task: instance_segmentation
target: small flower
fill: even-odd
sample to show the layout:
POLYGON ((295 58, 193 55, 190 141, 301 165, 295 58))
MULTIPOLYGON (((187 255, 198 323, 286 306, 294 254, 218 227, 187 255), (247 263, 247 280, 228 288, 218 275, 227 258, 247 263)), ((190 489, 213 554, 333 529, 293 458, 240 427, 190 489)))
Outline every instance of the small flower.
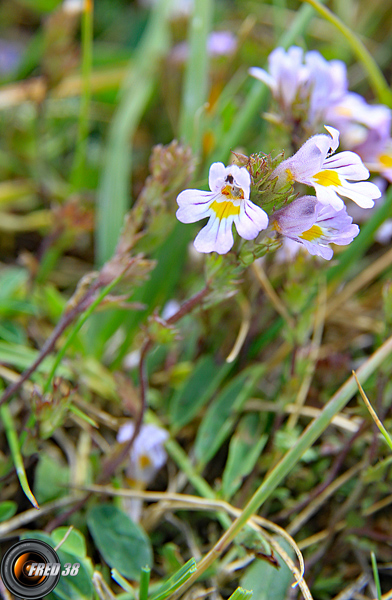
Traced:
POLYGON ((193 223, 209 216, 208 224, 199 232, 194 242, 195 249, 201 252, 208 253, 214 251, 225 255, 232 247, 234 242, 232 228, 233 222, 240 236, 247 240, 255 239, 260 231, 268 227, 268 216, 261 208, 250 201, 250 175, 246 168, 233 165, 226 167, 221 162, 211 164, 209 175, 209 182, 210 192, 191 189, 185 190, 178 195, 177 200, 179 207, 176 214, 178 220, 184 223, 193 223))
POLYGON ((249 74, 263 82, 270 88, 274 96, 285 108, 289 108, 292 104, 299 90, 307 79, 307 72, 304 67, 303 62, 303 50, 299 47, 291 46, 287 52, 281 47, 275 48, 268 58, 269 71, 256 67, 249 68, 249 74))
POLYGON ((286 207, 276 212, 273 216, 274 221, 273 226, 280 234, 304 246, 310 254, 320 256, 329 261, 333 255, 333 250, 329 247, 330 243, 341 245, 348 245, 359 234, 359 227, 352 223, 352 218, 347 214, 345 206, 342 210, 336 211, 330 206, 326 206, 319 202, 312 196, 304 196, 299 198, 286 207))
POLYGON ((355 149, 358 153, 370 171, 379 173, 381 175, 390 182, 392 182, 392 137, 380 137, 374 130, 370 130, 367 139, 362 144, 358 145, 355 149))
POLYGON ((332 206, 335 210, 340 211, 344 206, 343 200, 337 195, 348 197, 363 208, 371 208, 374 204, 374 199, 379 198, 382 194, 375 184, 363 181, 369 177, 369 172, 358 155, 353 152, 347 151, 332 155, 336 150, 339 144, 339 132, 332 127, 324 126, 330 135, 319 134, 312 137, 291 157, 280 164, 273 173, 272 177, 278 176, 283 179, 297 181, 314 187, 318 200, 323 204, 332 206))
MULTIPOLYGON (((168 433, 163 429, 152 424, 144 424, 135 440, 130 453, 130 461, 127 470, 127 474, 132 481, 148 485, 153 479, 158 470, 164 465, 167 459, 167 455, 163 445, 168 438, 168 433)), ((122 443, 129 441, 133 435, 134 431, 134 422, 129 422, 120 427, 117 437, 117 442, 122 443)))
POLYGON ((330 123, 340 131, 345 147, 351 148, 365 141, 370 131, 379 139, 385 139, 390 137, 392 113, 391 109, 384 105, 369 105, 363 97, 353 92, 349 92, 344 95, 341 100, 329 108, 326 113, 326 121, 330 123))
POLYGON ((308 123, 313 124, 324 117, 325 110, 339 100, 347 92, 347 83, 346 66, 341 60, 326 61, 318 51, 312 51, 304 54, 300 47, 292 46, 286 51, 282 48, 276 48, 268 57, 268 71, 257 67, 252 67, 249 71, 250 75, 264 82, 271 90, 273 95, 285 110, 292 109, 295 104, 302 107, 307 103, 308 109, 308 123))

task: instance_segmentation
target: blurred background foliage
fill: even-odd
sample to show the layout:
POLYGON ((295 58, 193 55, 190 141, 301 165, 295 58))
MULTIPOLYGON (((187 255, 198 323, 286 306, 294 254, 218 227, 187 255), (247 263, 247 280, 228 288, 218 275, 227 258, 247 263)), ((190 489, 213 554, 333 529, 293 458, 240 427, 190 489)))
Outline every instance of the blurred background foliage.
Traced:
MULTIPOLYGON (((124 500, 104 498, 97 491, 86 499, 80 490, 98 481, 119 489, 132 488, 124 473, 125 460, 115 468, 119 425, 140 413, 140 352, 147 338, 151 341, 147 358, 147 420, 164 426, 172 435, 166 446, 170 458, 149 489, 198 495, 201 499, 224 500, 241 509, 263 480, 348 377, 390 337, 392 320, 391 251, 375 240, 376 231, 391 214, 391 195, 370 217, 352 246, 338 251, 330 265, 299 256, 293 263, 280 263, 269 253, 262 265, 245 270, 232 257, 198 256, 190 244, 195 228, 175 221, 176 195, 186 187, 205 187, 211 161, 228 161, 231 152, 291 153, 287 132, 276 124, 266 88, 246 74, 250 66, 264 66, 274 46, 295 44, 347 62, 350 87, 371 102, 379 102, 361 61, 341 33, 305 3, 292 0, 183 1, 97 0, 80 11, 77 2, 52 0, 1 0, 0 9, 0 370, 4 388, 33 363, 57 324, 90 280, 73 296, 80 280, 105 264, 108 283, 114 281, 124 254, 110 262, 122 232, 123 251, 138 257, 133 271, 79 328, 59 335, 54 349, 2 411, 0 534, 5 549, 20 535, 60 542, 69 525, 76 527, 63 545, 64 561, 82 563, 84 576, 64 581, 50 596, 54 598, 148 598, 142 585, 136 593, 142 566, 152 566, 149 598, 167 598, 195 570, 195 564, 228 526, 228 515, 199 505, 195 511, 175 508, 169 499, 143 505, 140 525, 129 518, 124 500), (212 283, 207 299, 170 327, 166 322, 183 302, 204 288, 206 277, 212 283), (21 488, 34 493, 42 512, 33 514, 21 488), (211 31, 227 32, 212 44, 211 31), (18 478, 14 467, 21 463, 25 472, 18 478), (163 590, 161 580, 172 577, 163 590)), ((282 525, 296 540, 305 556, 307 582, 315 599, 376 597, 369 552, 376 552, 384 595, 391 589, 391 459, 364 404, 354 397, 313 446, 293 462, 291 471, 264 503, 260 515, 282 525)), ((286 566, 274 567, 269 544, 238 539, 193 588, 187 598, 246 598, 246 592, 234 592, 238 585, 254 592, 253 598, 294 598, 299 593, 286 566)), ((387 1, 334 0, 326 4, 363 42, 389 82, 392 76, 391 11, 387 1)), ((387 430, 392 427, 390 358, 372 372, 365 389, 387 430)))

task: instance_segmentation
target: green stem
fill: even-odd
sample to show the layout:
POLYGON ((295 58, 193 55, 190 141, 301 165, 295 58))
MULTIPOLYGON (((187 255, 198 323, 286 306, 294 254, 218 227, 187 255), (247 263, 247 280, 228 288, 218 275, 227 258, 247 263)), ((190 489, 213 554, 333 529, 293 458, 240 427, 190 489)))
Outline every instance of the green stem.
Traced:
POLYGON ((366 48, 362 41, 333 13, 329 9, 325 7, 317 0, 300 0, 306 2, 314 8, 324 18, 337 28, 339 32, 343 35, 353 51, 359 59, 368 75, 369 80, 379 101, 389 106, 392 106, 392 93, 379 67, 372 56, 366 48))
MULTIPOLYGON (((326 405, 318 417, 307 427, 293 447, 286 454, 270 473, 251 498, 240 515, 205 557, 200 561, 196 572, 178 592, 178 596, 186 590, 220 555, 232 541, 253 514, 257 512, 264 502, 270 497, 272 493, 299 461, 304 454, 325 430, 335 415, 342 410, 357 391, 357 385, 353 375, 346 382, 334 395, 326 405)), ((358 369, 357 376, 364 383, 392 352, 392 336, 358 369)))
POLYGON ((85 312, 79 319, 69 334, 67 339, 62 347, 57 354, 45 385, 43 391, 44 394, 48 392, 53 378, 57 369, 63 358, 67 350, 74 340, 76 336, 82 327, 96 308, 110 291, 114 288, 121 279, 123 275, 123 273, 102 289, 96 298, 85 312))
POLYGON ((189 41, 190 53, 185 76, 181 116, 180 117, 180 137, 187 143, 191 145, 195 155, 200 151, 202 136, 201 124, 203 107, 207 101, 208 91, 208 50, 207 46, 208 38, 211 29, 212 13, 212 0, 196 0, 193 17, 190 23, 189 41))
POLYGON ((148 593, 150 578, 150 574, 151 572, 150 567, 146 566, 141 569, 140 583, 139 592, 139 600, 147 600, 148 598, 148 593))
POLYGON ((382 596, 380 581, 377 566, 376 556, 375 556, 374 552, 371 552, 371 560, 374 579, 376 587, 377 595, 377 600, 381 600, 382 596))
POLYGON ((4 404, 0 408, 0 416, 3 423, 7 439, 10 449, 17 475, 22 489, 26 496, 35 508, 39 510, 39 506, 30 488, 24 466, 14 422, 8 405, 4 404))
POLYGON ((81 33, 82 43, 82 63, 81 67, 82 75, 82 89, 76 148, 72 170, 71 180, 78 189, 82 185, 87 149, 87 142, 89 119, 89 111, 91 95, 91 84, 90 86, 92 63, 93 31, 93 0, 85 0, 82 21, 82 29, 81 33))

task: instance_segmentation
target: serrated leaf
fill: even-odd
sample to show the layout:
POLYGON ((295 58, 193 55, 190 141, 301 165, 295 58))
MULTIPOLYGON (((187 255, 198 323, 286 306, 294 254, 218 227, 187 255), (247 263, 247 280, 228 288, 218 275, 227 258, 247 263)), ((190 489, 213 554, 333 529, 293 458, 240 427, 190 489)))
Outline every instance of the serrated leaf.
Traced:
POLYGON ((108 565, 117 569, 127 579, 140 580, 140 570, 147 565, 152 566, 152 551, 149 539, 142 529, 129 518, 125 513, 115 506, 110 504, 103 504, 94 507, 88 512, 87 523, 91 534, 100 553, 108 565))
POLYGON ((228 500, 234 495, 241 485, 243 478, 248 475, 254 467, 267 440, 267 435, 261 433, 262 430, 260 416, 256 414, 247 414, 240 422, 230 442, 228 457, 222 480, 222 497, 228 500))
POLYGON ((189 422, 198 414, 200 410, 208 401, 216 390, 231 367, 226 363, 218 367, 212 357, 207 356, 198 361, 193 371, 181 389, 173 396, 170 406, 170 414, 172 421, 174 430, 178 430, 189 422))

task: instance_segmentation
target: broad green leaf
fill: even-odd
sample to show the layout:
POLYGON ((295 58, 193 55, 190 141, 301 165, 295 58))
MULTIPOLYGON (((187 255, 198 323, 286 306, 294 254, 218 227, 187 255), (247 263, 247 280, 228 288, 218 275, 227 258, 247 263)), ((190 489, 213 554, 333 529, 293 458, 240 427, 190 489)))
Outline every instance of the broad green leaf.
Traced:
MULTIPOLYGON (((63 570, 65 564, 69 564, 80 563, 78 574, 74 576, 61 576, 57 585, 54 591, 46 597, 49 600, 92 600, 93 596, 93 587, 92 583, 93 567, 90 559, 77 557, 73 554, 63 551, 61 547, 57 552, 63 570)), ((32 531, 22 535, 20 539, 38 539, 44 541, 55 549, 56 543, 50 535, 40 531, 32 531)))
MULTIPOLYGON (((63 544, 61 546, 61 550, 77 557, 84 558, 86 557, 86 542, 84 537, 82 533, 76 529, 73 529, 67 537, 63 544)), ((57 528, 52 532, 51 536, 55 544, 58 545, 67 533, 70 527, 65 526, 57 528)))
POLYGON ((136 524, 122 511, 112 504, 103 504, 94 507, 88 512, 87 521, 90 532, 99 551, 106 562, 111 567, 115 567, 125 578, 139 580, 141 568, 152 565, 152 552, 150 542, 143 530, 136 524))
POLYGON ((178 430, 192 420, 199 412, 201 408, 205 405, 216 390, 231 367, 227 363, 218 367, 211 356, 206 356, 198 361, 193 371, 181 389, 173 396, 170 406, 170 413, 172 420, 174 430, 178 430))
POLYGON ((19 287, 25 284, 28 278, 28 273, 26 269, 14 267, 10 267, 2 270, 0 277, 0 300, 4 300, 13 297, 15 293, 19 287))
POLYGON ((5 501, 0 503, 0 522, 6 521, 12 517, 13 516, 14 516, 17 510, 17 505, 14 501, 8 500, 10 501, 5 501))
MULTIPOLYGON (((84 559, 64 551, 61 548, 57 551, 62 567, 68 563, 72 565, 79 562, 80 566, 76 576, 64 576, 60 577, 59 583, 49 597, 53 595, 53 598, 61 600, 92 600, 94 593, 92 582, 93 568, 90 559, 84 559)), ((52 545, 55 543, 52 540, 52 545)))
POLYGON ((238 375, 229 383, 212 403, 209 407, 198 431, 195 444, 195 455, 201 468, 215 455, 232 430, 239 411, 251 394, 257 381, 263 372, 262 366, 254 369, 250 369, 238 375))
POLYGON ((259 414, 248 414, 242 418, 230 442, 228 457, 222 480, 222 496, 228 500, 234 495, 241 485, 242 481, 245 476, 249 475, 254 467, 267 440, 267 435, 262 433, 262 426, 259 414))
MULTIPOLYGON (((280 556, 275 555, 280 565, 279 570, 264 560, 256 559, 247 570, 240 582, 241 587, 253 591, 253 597, 258 600, 285 600, 289 586, 293 581, 293 576, 290 570, 283 561, 280 556)), ((292 550, 286 542, 279 540, 280 546, 292 557, 292 550)))
POLYGON ((69 467, 62 464, 47 453, 42 453, 36 470, 34 485, 34 492, 39 503, 44 503, 58 498, 67 494, 67 486, 69 483, 69 467))

